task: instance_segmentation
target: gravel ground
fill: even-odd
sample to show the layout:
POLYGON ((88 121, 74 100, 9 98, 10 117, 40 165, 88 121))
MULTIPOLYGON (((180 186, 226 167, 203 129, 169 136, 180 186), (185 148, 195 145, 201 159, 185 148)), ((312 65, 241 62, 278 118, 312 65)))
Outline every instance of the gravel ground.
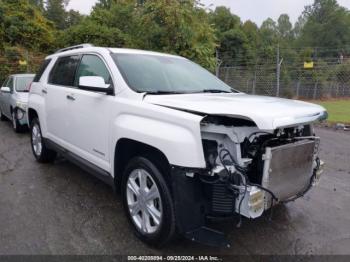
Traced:
POLYGON ((232 244, 232 248, 211 248, 181 239, 161 250, 150 249, 139 241, 132 233, 123 212, 120 197, 114 195, 111 189, 72 164, 64 160, 59 160, 53 165, 39 165, 33 159, 30 147, 28 134, 14 134, 8 122, 2 122, 0 126, 0 255, 22 254, 26 255, 35 254, 58 255, 75 254, 114 255, 187 254, 207 254, 218 255, 241 254, 245 255, 260 254, 350 254, 350 133, 340 132, 324 129, 317 129, 318 135, 322 138, 321 149, 321 156, 326 162, 326 171, 318 187, 313 189, 307 196, 292 203, 275 208, 273 218, 270 222, 267 215, 256 220, 244 220, 241 228, 235 228, 236 220, 220 223, 219 227, 224 230, 232 244))

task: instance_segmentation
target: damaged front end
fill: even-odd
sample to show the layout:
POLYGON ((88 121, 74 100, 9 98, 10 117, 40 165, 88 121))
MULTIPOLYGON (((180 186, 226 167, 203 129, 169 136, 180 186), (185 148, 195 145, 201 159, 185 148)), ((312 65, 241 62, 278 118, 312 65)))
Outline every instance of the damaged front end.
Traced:
POLYGON ((319 138, 315 136, 311 124, 300 125, 269 131, 262 131, 251 121, 226 117, 208 116, 201 122, 201 131, 204 154, 206 162, 206 169, 189 169, 177 167, 173 167, 173 188, 175 199, 179 230, 189 239, 210 245, 221 246, 228 244, 223 234, 206 227, 208 218, 228 218, 238 214, 240 218, 237 226, 241 226, 241 216, 252 219, 259 217, 267 210, 271 209, 276 204, 292 201, 304 195, 312 186, 316 184, 322 174, 323 164, 318 157, 319 138))

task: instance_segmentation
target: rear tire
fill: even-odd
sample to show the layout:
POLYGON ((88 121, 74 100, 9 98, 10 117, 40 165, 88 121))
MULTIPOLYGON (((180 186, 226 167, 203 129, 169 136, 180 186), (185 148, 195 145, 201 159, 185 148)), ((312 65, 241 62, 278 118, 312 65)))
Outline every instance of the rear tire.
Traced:
POLYGON ((137 237, 147 244, 154 247, 160 247, 172 240, 175 234, 175 214, 174 205, 170 191, 166 182, 163 176, 157 167, 150 161, 143 157, 135 157, 130 161, 125 170, 122 181, 122 194, 124 209, 129 221, 132 226, 137 237))
POLYGON ((54 151, 50 149, 48 149, 42 136, 40 124, 38 118, 36 118, 32 120, 30 131, 31 129, 31 145, 33 154, 37 161, 41 163, 50 163, 54 161, 57 155, 58 154, 54 151))

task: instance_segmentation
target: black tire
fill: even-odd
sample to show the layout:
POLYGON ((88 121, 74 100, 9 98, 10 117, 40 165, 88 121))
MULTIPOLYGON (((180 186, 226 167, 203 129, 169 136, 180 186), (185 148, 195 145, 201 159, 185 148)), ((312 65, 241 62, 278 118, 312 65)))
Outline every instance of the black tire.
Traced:
POLYGON ((19 122, 16 116, 16 110, 18 109, 14 109, 11 114, 12 118, 11 120, 13 129, 15 132, 16 133, 20 133, 22 132, 24 128, 19 122))
POLYGON ((31 132, 31 145, 33 154, 36 160, 41 163, 50 163, 54 161, 57 155, 58 154, 54 151, 50 149, 49 150, 45 144, 45 141, 42 136, 40 125, 38 118, 34 118, 32 121, 30 130, 31 132), (40 136, 41 148, 41 150, 37 150, 35 146, 35 137, 34 132, 39 132, 40 136))
POLYGON ((0 108, 0 121, 6 121, 7 119, 5 116, 5 114, 4 116, 2 112, 0 108))
POLYGON ((176 225, 175 220, 175 215, 174 204, 172 198, 171 193, 165 180, 162 174, 156 166, 149 160, 143 157, 135 157, 130 161, 125 170, 123 175, 122 184, 122 196, 124 209, 130 223, 133 228, 135 233, 137 237, 150 246, 159 248, 163 246, 174 238, 175 234, 175 229, 176 225), (139 169, 144 169, 151 176, 155 183, 159 192, 161 201, 160 201, 162 208, 162 215, 160 224, 156 232, 152 233, 146 233, 142 232, 134 222, 131 215, 128 204, 127 193, 127 184, 130 177, 134 171, 139 169))

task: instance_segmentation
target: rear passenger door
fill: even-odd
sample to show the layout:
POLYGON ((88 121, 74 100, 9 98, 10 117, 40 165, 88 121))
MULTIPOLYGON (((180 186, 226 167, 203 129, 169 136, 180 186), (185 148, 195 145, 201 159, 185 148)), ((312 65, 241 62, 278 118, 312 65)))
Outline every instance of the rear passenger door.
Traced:
POLYGON ((75 73, 81 57, 80 55, 67 56, 59 57, 51 71, 49 76, 48 83, 44 89, 42 90, 45 98, 46 114, 47 137, 60 145, 70 149, 69 141, 71 140, 70 135, 76 130, 72 130, 69 124, 70 115, 75 113, 68 108, 68 95, 71 89, 75 89, 74 83, 75 77, 75 73))

